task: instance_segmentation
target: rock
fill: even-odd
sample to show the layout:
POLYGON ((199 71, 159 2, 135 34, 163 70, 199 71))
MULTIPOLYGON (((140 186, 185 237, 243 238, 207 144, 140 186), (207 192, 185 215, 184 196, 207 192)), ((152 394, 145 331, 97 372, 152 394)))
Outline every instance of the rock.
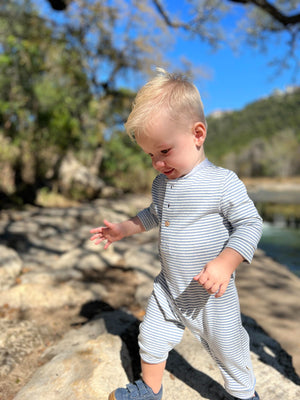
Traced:
POLYGON ((62 269, 51 271, 40 271, 42 272, 34 271, 32 272, 30 271, 19 278, 19 282, 22 284, 37 284, 50 286, 54 286, 61 283, 74 280, 81 280, 83 277, 81 272, 74 269, 68 268, 60 268, 62 269))
MULTIPOLYGON (((135 316, 142 318, 153 284, 153 280, 160 270, 157 252, 157 231, 148 232, 115 243, 106 251, 89 240, 89 229, 102 223, 103 217, 116 222, 135 214, 148 201, 141 197, 128 198, 115 200, 99 199, 89 204, 68 208, 30 209, 0 213, 0 233, 1 237, 0 258, 0 316, 4 322, 0 327, 0 357, 3 375, 0 379, 0 397, 6 400, 47 399, 72 399, 76 400, 107 399, 107 394, 118 386, 124 386, 128 381, 139 377, 140 369, 137 340, 139 321, 135 316), (46 346, 44 353, 38 353, 46 346)), ((244 317, 244 321, 251 338, 251 354, 257 378, 257 388, 264 400, 299 399, 299 378, 294 370, 291 357, 286 351, 285 344, 292 343, 290 354, 297 354, 297 323, 299 280, 278 266, 262 252, 258 251, 251 266, 242 265, 237 276, 243 312, 253 318, 244 317), (275 339, 270 336, 278 333, 275 339)), ((186 330, 183 340, 178 347, 171 352, 164 376, 165 398, 178 400, 178 393, 187 400, 202 399, 226 399, 222 379, 214 363, 198 342, 186 330)))
POLYGON ((288 181, 284 180, 280 181, 279 179, 271 180, 273 179, 263 179, 265 178, 251 180, 251 178, 246 178, 245 182, 247 185, 247 190, 250 196, 254 202, 260 202, 265 203, 272 202, 278 204, 300 204, 300 191, 299 180, 296 176, 296 178, 290 178, 288 181))
POLYGON ((77 271, 81 271, 96 270, 103 271, 108 265, 103 258, 99 252, 88 250, 84 250, 81 248, 77 248, 66 252, 60 257, 58 261, 54 266, 55 270, 67 269, 71 270, 76 268, 77 271))
POLYGON ((65 348, 50 361, 42 367, 38 369, 28 384, 23 387, 16 396, 14 400, 77 400, 81 399, 88 400, 96 400, 107 399, 107 395, 113 386, 124 386, 128 380, 123 368, 120 354, 124 355, 126 351, 118 337, 108 334, 104 334, 99 337, 65 348))
POLYGON ((101 193, 101 197, 104 198, 116 198, 121 196, 122 194, 122 190, 111 186, 106 186, 102 188, 101 193))
POLYGON ((0 245, 0 292, 9 288, 15 283, 16 279, 20 274, 22 269, 22 262, 16 251, 12 249, 2 245, 0 245))
POLYGON ((158 259, 157 252, 157 243, 156 242, 150 243, 143 244, 137 247, 131 248, 126 254, 126 263, 132 267, 135 271, 138 277, 139 283, 136 290, 135 297, 137 302, 142 308, 146 308, 147 303, 150 295, 152 291, 152 285, 149 285, 149 281, 153 281, 160 271, 160 263, 158 259))
POLYGON ((94 300, 96 296, 90 290, 84 290, 82 286, 77 288, 69 285, 52 286, 48 286, 46 281, 46 284, 34 283, 26 283, 15 286, 1 293, 0 302, 0 306, 8 305, 11 308, 16 308, 21 310, 25 310, 33 308, 38 308, 53 309, 68 306, 72 306, 94 300))
POLYGON ((18 321, 0 320, 0 376, 5 376, 13 369, 16 364, 21 362, 26 355, 31 353, 33 349, 43 346, 43 341, 39 329, 35 325, 35 324, 29 321, 18 321))
POLYGON ((59 187, 62 193, 67 196, 70 195, 78 200, 81 199, 91 199, 96 197, 101 191, 104 186, 104 182, 96 175, 92 173, 88 168, 83 165, 70 153, 64 158, 61 164, 59 170, 59 187))
MULTIPOLYGON (((87 324, 78 330, 67 333, 60 343, 45 351, 43 359, 49 360, 44 366, 38 369, 32 378, 16 396, 14 400, 53 400, 67 399, 72 400, 87 400, 91 399, 106 400, 109 393, 117 387, 124 387, 128 380, 133 380, 133 374, 131 370, 131 363, 136 361, 138 351, 136 343, 132 339, 137 333, 137 321, 129 314, 122 311, 114 311, 101 314, 98 318, 87 324), (134 343, 130 352, 127 347, 127 343, 134 343)), ((181 397, 192 400, 196 398, 203 399, 226 400, 226 395, 221 376, 217 366, 202 346, 190 332, 186 330, 182 341, 170 354, 164 374, 164 394, 170 400, 177 400, 179 392, 181 397)), ((300 387, 283 376, 281 366, 275 356, 272 365, 261 363, 259 355, 251 353, 257 380, 257 389, 264 400, 281 400, 282 398, 295 399, 300 396, 300 387)), ((277 347, 270 338, 261 331, 257 342, 269 344, 273 350, 277 347)), ((256 328, 255 321, 246 319, 245 324, 252 337, 256 328)))
POLYGON ((262 250, 258 250, 251 264, 243 264, 238 268, 236 281, 239 294, 241 309, 244 314, 253 318, 272 338, 277 340, 287 352, 294 357, 293 363, 299 374, 300 371, 300 350, 299 343, 300 321, 300 305, 298 300, 300 289, 300 279, 296 276, 284 266, 267 257, 262 250))
MULTIPOLYGON (((186 399, 192 399, 196 398, 203 399, 225 400, 227 397, 223 385, 222 378, 215 364, 204 349, 188 330, 186 330, 182 341, 170 355, 165 373, 164 381, 165 391, 169 400, 178 399, 178 394, 186 399)), ((297 399, 300 394, 300 388, 294 383, 285 378, 277 369, 278 365, 271 366, 260 361, 258 355, 251 353, 251 356, 257 380, 257 384, 256 388, 263 400, 279 400, 284 398, 291 399, 297 399)), ((250 331, 250 335, 252 335, 252 328, 246 324, 246 328, 250 331)), ((260 339, 266 340, 266 336, 260 339)))
POLYGON ((106 318, 99 318, 88 323, 79 329, 69 331, 61 341, 44 352, 42 359, 46 364, 37 370, 33 377, 16 396, 14 400, 38 400, 42 399, 49 400, 72 400, 85 399, 83 400, 107 399, 107 394, 116 386, 124 386, 133 376, 131 368, 131 360, 126 346, 116 334, 123 335, 135 324, 136 320, 130 315, 120 311, 103 313, 106 318))

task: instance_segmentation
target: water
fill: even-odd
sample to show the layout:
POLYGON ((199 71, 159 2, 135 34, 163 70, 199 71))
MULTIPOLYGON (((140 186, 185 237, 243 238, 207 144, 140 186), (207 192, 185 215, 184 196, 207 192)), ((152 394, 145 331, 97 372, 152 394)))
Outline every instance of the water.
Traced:
POLYGON ((265 222, 264 224, 262 237, 258 247, 265 251, 267 255, 271 257, 280 263, 285 265, 295 274, 300 277, 300 229, 295 228, 291 228, 277 224, 273 224, 265 222))

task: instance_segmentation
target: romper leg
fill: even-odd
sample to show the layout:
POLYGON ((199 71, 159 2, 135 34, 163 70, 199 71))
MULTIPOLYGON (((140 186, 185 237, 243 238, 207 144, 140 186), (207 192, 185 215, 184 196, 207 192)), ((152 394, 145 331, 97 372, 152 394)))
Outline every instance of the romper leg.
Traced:
POLYGON ((157 364, 166 360, 170 351, 181 341, 184 331, 184 326, 178 320, 178 319, 171 310, 167 301, 161 294, 154 291, 149 300, 144 319, 140 326, 140 333, 138 338, 140 350, 140 355, 143 361, 152 364, 157 364))
POLYGON ((233 396, 242 399, 250 399, 254 393, 255 387, 255 379, 250 354, 249 337, 246 331, 242 325, 240 311, 238 296, 234 281, 234 278, 232 278, 225 294, 221 297, 217 299, 212 295, 203 310, 202 321, 194 322, 193 326, 189 326, 192 331, 196 336, 200 340, 216 362, 223 376, 225 389, 233 396))

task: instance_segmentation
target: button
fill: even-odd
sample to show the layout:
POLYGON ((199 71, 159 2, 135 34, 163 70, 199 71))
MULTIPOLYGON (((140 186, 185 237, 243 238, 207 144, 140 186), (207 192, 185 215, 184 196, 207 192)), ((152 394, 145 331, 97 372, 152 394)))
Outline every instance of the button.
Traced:
POLYGON ((165 225, 167 228, 170 224, 170 222, 169 221, 165 221, 165 225))

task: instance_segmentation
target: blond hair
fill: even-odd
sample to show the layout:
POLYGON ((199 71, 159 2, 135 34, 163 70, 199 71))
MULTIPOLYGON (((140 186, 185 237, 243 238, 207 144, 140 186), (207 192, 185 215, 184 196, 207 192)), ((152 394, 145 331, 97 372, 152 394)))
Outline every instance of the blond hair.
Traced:
POLYGON ((145 133, 157 116, 167 112, 169 118, 177 122, 192 123, 201 122, 206 124, 202 101, 198 90, 195 85, 188 80, 188 78, 181 74, 167 72, 161 68, 157 68, 158 74, 139 90, 133 104, 132 110, 125 125, 125 129, 130 137, 133 138, 145 133))

